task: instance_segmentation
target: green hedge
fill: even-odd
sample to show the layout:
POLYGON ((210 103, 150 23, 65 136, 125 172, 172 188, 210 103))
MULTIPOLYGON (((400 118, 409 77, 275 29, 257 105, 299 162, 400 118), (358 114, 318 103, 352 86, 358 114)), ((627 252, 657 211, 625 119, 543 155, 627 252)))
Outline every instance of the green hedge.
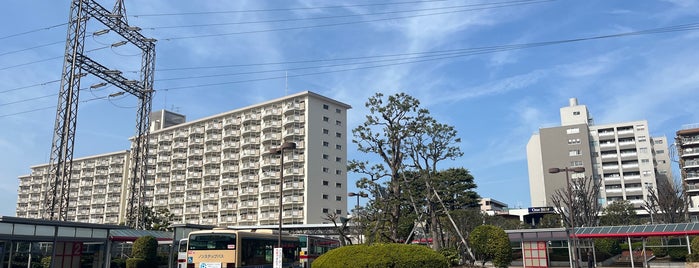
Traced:
POLYGON ((152 267, 154 266, 148 265, 147 261, 141 258, 130 258, 126 260, 126 268, 147 268, 152 267))
POLYGON ((358 245, 344 246, 330 251, 322 255, 312 263, 312 268, 398 268, 449 268, 448 260, 443 256, 435 251, 427 247, 418 245, 392 244, 374 244, 372 245, 358 245))

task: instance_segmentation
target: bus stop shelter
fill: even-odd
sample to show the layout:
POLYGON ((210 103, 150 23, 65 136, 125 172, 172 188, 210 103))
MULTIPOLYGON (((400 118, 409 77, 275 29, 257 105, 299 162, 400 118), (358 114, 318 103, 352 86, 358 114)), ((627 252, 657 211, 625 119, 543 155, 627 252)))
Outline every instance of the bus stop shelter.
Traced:
MULTIPOLYGON (((619 226, 575 227, 573 232, 568 228, 529 229, 509 230, 505 230, 511 242, 520 243, 522 254, 524 267, 548 267, 551 263, 548 257, 548 249, 555 246, 568 248, 570 253, 571 248, 571 244, 578 244, 577 241, 591 241, 596 238, 618 238, 625 239, 631 249, 631 239, 642 239, 642 253, 646 253, 646 238, 651 237, 683 237, 686 241, 687 250, 691 255, 690 240, 690 236, 699 235, 699 223, 678 223, 674 224, 661 224, 641 225, 619 226)), ((594 256, 594 241, 585 246, 592 251, 594 256)), ((633 258, 634 254, 629 254, 631 259, 631 267, 635 267, 633 258)), ((647 258, 643 257, 643 264, 647 267, 647 258)), ((573 260, 569 258, 569 262, 572 265, 573 260)))
POLYGON ((109 231, 117 229, 125 229, 127 226, 96 224, 21 218, 16 217, 0 216, 0 267, 12 267, 14 262, 23 266, 31 267, 32 262, 38 262, 47 257, 51 257, 52 267, 80 267, 81 262, 89 262, 91 267, 109 267, 110 246, 109 231))

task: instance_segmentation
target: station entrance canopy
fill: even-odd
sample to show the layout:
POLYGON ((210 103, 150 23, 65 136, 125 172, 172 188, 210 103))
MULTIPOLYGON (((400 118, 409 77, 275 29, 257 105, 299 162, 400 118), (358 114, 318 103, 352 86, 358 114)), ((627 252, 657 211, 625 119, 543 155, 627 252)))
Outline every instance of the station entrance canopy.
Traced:
POLYGON ((575 237, 579 239, 594 238, 630 237, 676 236, 686 236, 699 235, 699 223, 678 223, 674 224, 637 225, 625 226, 610 226, 588 227, 575 227, 575 237))

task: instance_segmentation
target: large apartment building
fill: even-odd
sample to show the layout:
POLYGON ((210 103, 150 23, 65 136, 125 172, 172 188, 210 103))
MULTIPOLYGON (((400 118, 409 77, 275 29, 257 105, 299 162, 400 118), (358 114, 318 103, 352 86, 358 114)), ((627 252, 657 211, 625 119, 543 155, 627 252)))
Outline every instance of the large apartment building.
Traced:
POLYGON ((679 158, 679 163, 681 176, 689 203, 688 213, 692 222, 699 222, 699 124, 684 125, 682 129, 676 132, 676 139, 675 143, 679 158))
MULTIPOLYGON (((350 105, 307 91, 186 123, 183 116, 166 111, 154 112, 151 116, 151 131, 148 146, 147 174, 145 184, 146 205, 155 209, 166 208, 177 217, 175 222, 224 226, 235 225, 266 225, 279 223, 280 170, 283 157, 283 224, 305 224, 324 223, 328 213, 346 214, 347 175, 346 170, 347 146, 347 111, 350 105), (284 151, 283 156, 273 153, 274 149, 287 142, 294 142, 297 148, 284 151)), ((128 197, 129 151, 74 159, 68 215, 69 220, 82 222, 115 224, 124 222, 128 197)), ((45 195, 48 178, 48 164, 31 167, 31 174, 20 177, 19 196, 17 206, 17 217, 37 218, 41 216, 41 198, 45 195)))
POLYGON ((603 206, 616 200, 627 200, 638 208, 647 200, 649 191, 656 191, 657 180, 671 180, 671 167, 667 139, 663 137, 650 137, 647 121, 637 121, 599 125, 595 125, 586 106, 577 104, 577 99, 573 98, 569 100, 569 106, 560 108, 561 126, 545 128, 540 128, 538 132, 531 137, 527 145, 527 155, 530 187, 531 205, 537 207, 552 206, 551 197, 556 190, 567 187, 566 175, 562 172, 553 174, 548 172, 549 168, 565 168, 584 167, 584 172, 569 172, 570 179, 592 176, 600 184, 599 201, 603 206))

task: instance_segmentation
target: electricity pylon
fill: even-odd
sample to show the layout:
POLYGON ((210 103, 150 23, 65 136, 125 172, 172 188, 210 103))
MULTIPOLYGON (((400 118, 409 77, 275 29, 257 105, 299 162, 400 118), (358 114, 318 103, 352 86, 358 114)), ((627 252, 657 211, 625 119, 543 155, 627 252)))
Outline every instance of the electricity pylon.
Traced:
POLYGON ((131 153, 132 163, 129 180, 129 196, 126 223, 133 228, 144 229, 144 224, 141 209, 144 205, 145 193, 144 188, 147 165, 149 121, 152 103, 155 62, 155 39, 147 38, 139 33, 140 28, 128 26, 123 0, 118 0, 112 12, 92 0, 71 0, 69 23, 61 83, 59 94, 50 160, 50 170, 43 219, 68 221, 68 214, 73 155, 79 98, 80 79, 89 73, 137 97, 139 101, 134 146, 131 153), (140 80, 130 80, 122 76, 120 71, 110 69, 84 55, 84 44, 87 19, 95 19, 112 31, 124 38, 126 43, 132 44, 142 50, 142 60, 140 68, 140 80))

